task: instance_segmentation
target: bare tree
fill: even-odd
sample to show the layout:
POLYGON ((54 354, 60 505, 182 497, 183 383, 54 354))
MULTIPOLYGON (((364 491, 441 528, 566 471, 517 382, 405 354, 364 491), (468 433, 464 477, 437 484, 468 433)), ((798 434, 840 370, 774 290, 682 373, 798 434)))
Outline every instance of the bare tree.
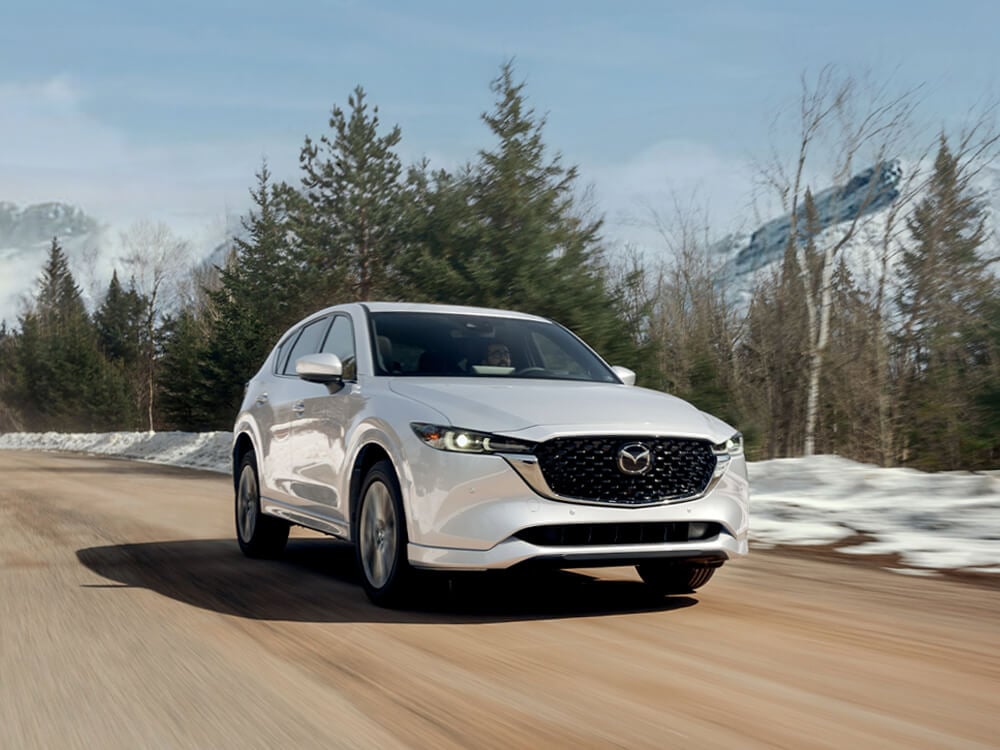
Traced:
POLYGON ((653 209, 649 210, 650 221, 663 240, 668 256, 648 277, 649 296, 648 331, 658 355, 657 369, 663 379, 662 386, 675 394, 693 401, 700 407, 731 420, 736 420, 738 406, 731 397, 740 390, 733 385, 736 378, 734 350, 743 328, 734 307, 728 303, 718 277, 719 270, 710 258, 711 230, 705 212, 690 204, 684 204, 674 195, 672 210, 666 214, 653 209))
POLYGON ((146 309, 144 322, 144 350, 141 358, 142 364, 143 398, 149 431, 154 431, 154 411, 156 388, 156 330, 162 316, 176 305, 182 292, 184 279, 191 265, 191 250, 188 242, 174 235, 165 223, 142 220, 131 225, 120 237, 124 253, 120 260, 126 272, 131 275, 136 289, 144 298, 146 309))
POLYGON ((804 284, 808 327, 808 373, 804 454, 814 454, 822 371, 830 333, 830 319, 834 301, 833 278, 837 260, 845 249, 858 235, 883 187, 875 174, 859 198, 852 192, 852 201, 836 207, 840 220, 834 229, 815 235, 806 229, 806 194, 810 191, 809 176, 821 174, 824 170, 816 162, 824 156, 828 159, 825 183, 844 187, 860 167, 873 166, 878 170, 895 156, 899 139, 909 123, 916 105, 918 88, 896 95, 885 85, 874 85, 840 73, 828 65, 812 80, 803 74, 798 110, 795 116, 797 141, 794 157, 789 164, 776 149, 767 163, 761 167, 761 178, 780 201, 789 218, 789 241, 793 243, 796 266, 804 284))
POLYGON ((78 251, 73 266, 74 275, 79 281, 81 287, 89 301, 92 309, 98 307, 106 289, 106 281, 101 272, 100 263, 100 247, 96 242, 85 246, 78 251))

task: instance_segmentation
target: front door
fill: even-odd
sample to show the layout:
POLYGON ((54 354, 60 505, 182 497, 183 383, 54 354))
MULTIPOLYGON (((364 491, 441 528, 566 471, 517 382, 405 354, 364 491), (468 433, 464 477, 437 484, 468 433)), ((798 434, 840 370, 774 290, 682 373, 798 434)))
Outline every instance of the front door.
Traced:
POLYGON ((341 361, 343 368, 343 382, 330 384, 302 383, 301 399, 296 405, 301 415, 295 420, 292 439, 295 458, 295 484, 299 501, 306 511, 347 532, 349 526, 344 495, 348 490, 350 473, 345 438, 349 426, 361 408, 361 395, 357 381, 356 352, 351 320, 347 315, 339 314, 334 317, 333 323, 319 351, 336 355, 341 361))

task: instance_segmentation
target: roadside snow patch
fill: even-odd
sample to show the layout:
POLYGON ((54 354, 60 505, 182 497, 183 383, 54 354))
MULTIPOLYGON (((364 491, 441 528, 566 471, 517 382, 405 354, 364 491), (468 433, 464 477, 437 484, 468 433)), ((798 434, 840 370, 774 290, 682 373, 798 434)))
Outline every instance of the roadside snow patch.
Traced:
POLYGON ((155 463, 227 473, 231 472, 231 451, 232 433, 220 431, 203 433, 170 432, 48 433, 12 433, 0 434, 0 449, 11 449, 53 451, 68 451, 141 460, 155 463))

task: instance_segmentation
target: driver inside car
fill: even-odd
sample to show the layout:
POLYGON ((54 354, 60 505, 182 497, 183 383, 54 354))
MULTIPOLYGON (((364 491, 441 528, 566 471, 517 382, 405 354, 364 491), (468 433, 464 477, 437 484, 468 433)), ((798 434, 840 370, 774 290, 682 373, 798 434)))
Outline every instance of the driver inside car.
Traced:
POLYGON ((511 356, 510 351, 506 344, 495 342, 488 345, 484 364, 492 366, 511 367, 511 356))

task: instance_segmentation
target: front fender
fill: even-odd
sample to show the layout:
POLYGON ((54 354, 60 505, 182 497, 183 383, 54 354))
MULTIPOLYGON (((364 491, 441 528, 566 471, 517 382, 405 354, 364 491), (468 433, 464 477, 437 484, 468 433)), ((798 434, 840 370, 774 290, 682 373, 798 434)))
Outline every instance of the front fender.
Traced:
POLYGON ((426 422, 450 424, 446 417, 432 408, 384 391, 376 397, 380 401, 378 410, 367 408, 359 415, 361 419, 350 430, 346 449, 347 460, 340 484, 341 497, 347 498, 346 517, 352 519, 355 499, 351 490, 351 479, 359 465, 359 459, 363 451, 370 446, 377 446, 388 455, 399 481, 408 532, 413 533, 415 482, 411 466, 419 458, 415 451, 424 447, 410 428, 411 422, 426 422), (381 415, 392 413, 392 420, 381 415), (392 409, 386 408, 390 401, 392 409))

